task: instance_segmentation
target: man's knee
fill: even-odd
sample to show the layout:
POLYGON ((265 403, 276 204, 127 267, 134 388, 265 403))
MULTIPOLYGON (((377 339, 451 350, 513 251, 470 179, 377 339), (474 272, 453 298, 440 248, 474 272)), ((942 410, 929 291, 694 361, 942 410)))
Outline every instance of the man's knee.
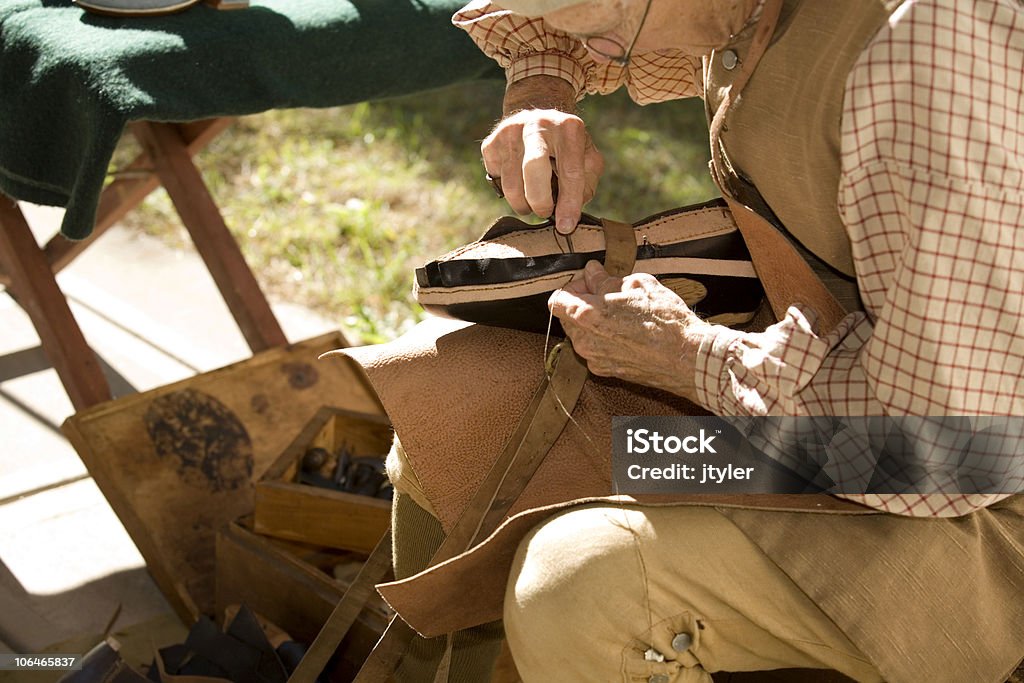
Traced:
MULTIPOLYGON (((652 604, 650 569, 643 548, 655 541, 656 529, 648 522, 647 511, 607 506, 592 506, 572 509, 538 526, 521 542, 511 571, 505 603, 505 622, 507 638, 524 681, 551 680, 551 675, 564 674, 566 680, 664 680, 678 683, 710 680, 692 655, 670 649, 675 645, 686 651, 691 641, 681 645, 679 633, 696 633, 697 618, 677 601, 670 606, 676 611, 668 618, 658 615, 664 606, 652 604), (672 661, 656 660, 661 651, 672 661)), ((681 555, 692 555, 681 547, 681 555)))
POLYGON ((640 515, 609 507, 581 507, 561 514, 534 529, 520 544, 509 579, 505 603, 505 622, 510 644, 518 655, 550 659, 562 656, 578 656, 580 652, 617 652, 628 639, 628 634, 645 628, 645 588, 643 562, 638 552, 636 535, 643 532, 640 515))
POLYGON ((563 601, 582 607, 591 602, 598 606, 602 601, 599 595, 601 586, 606 591, 611 584, 635 583, 638 588, 641 582, 635 580, 641 569, 637 548, 637 535, 643 532, 643 519, 634 513, 630 515, 624 510, 602 506, 587 506, 572 509, 548 520, 531 531, 520 544, 509 581, 509 607, 517 610, 539 608, 552 601, 563 601))

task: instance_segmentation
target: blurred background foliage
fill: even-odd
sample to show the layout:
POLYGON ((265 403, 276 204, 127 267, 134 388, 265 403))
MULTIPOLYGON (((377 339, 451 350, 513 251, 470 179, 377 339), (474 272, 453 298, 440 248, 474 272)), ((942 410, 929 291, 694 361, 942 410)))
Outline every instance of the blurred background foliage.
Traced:
MULTIPOLYGON (((412 269, 479 236, 496 217, 511 212, 484 181, 478 146, 500 114, 503 82, 480 81, 397 99, 322 110, 280 110, 242 118, 199 156, 198 163, 253 270, 270 298, 304 305, 333 320, 351 336, 370 344, 395 337, 424 315, 411 299, 412 269)), ((707 174, 708 145, 701 101, 689 100, 639 107, 622 92, 607 97, 586 99, 581 112, 606 160, 606 172, 588 212, 629 221, 675 206, 702 201, 716 194, 707 174)), ((130 226, 174 243, 190 243, 165 193, 160 189, 125 220, 130 226)), ((133 150, 124 148, 115 159, 128 157, 133 150)))

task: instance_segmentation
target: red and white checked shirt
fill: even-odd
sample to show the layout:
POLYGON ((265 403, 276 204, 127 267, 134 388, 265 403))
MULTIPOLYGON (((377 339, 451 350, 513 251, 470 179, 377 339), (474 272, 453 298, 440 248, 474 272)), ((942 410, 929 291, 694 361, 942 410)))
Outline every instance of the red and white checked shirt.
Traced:
MULTIPOLYGON (((859 56, 847 80, 841 127, 841 175, 837 203, 851 243, 865 313, 850 314, 831 334, 820 338, 813 329, 814 312, 790 308, 785 319, 758 335, 723 328, 697 352, 698 397, 709 410, 721 415, 1024 415, 1024 51, 1024 4, 1019 0, 908 0, 859 56)), ((560 76, 573 84, 579 95, 610 92, 625 85, 633 99, 641 104, 701 94, 701 59, 677 50, 635 55, 627 68, 595 63, 578 40, 549 28, 539 19, 526 19, 479 0, 458 11, 453 20, 506 69, 510 82, 538 74, 560 76)), ((1005 498, 1010 494, 847 495, 844 496, 890 513, 917 516, 960 516, 1005 498)), ((1016 472, 1019 491, 1022 453, 1012 453, 1015 462, 1000 466, 1016 472)))

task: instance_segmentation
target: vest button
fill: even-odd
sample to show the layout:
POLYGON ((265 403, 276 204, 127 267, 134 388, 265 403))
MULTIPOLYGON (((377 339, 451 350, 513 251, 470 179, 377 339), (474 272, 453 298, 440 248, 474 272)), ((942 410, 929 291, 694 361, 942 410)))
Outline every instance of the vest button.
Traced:
POLYGON ((733 70, 738 65, 739 61, 738 55, 735 51, 730 49, 723 52, 721 58, 722 66, 727 70, 733 70))

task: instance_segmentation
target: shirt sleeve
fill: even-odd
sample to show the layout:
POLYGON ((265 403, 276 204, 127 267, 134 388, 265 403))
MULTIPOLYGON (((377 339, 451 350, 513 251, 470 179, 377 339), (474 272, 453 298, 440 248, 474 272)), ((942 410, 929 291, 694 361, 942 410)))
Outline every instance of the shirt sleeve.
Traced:
POLYGON ((548 27, 541 18, 527 18, 496 7, 485 0, 475 0, 457 12, 453 18, 453 23, 464 30, 485 53, 505 69, 508 82, 512 83, 530 76, 541 75, 560 77, 572 84, 579 100, 588 94, 606 94, 625 86, 633 100, 640 105, 702 94, 701 62, 699 58, 676 50, 657 51, 633 56, 628 67, 595 62, 578 39, 548 27))
MULTIPOLYGON (((1024 13, 1009 2, 986 0, 965 5, 954 0, 920 0, 888 24, 860 58, 847 81, 842 130, 842 174, 837 202, 852 243, 859 286, 868 314, 852 314, 828 335, 816 334, 813 311, 791 308, 783 320, 759 335, 721 330, 698 351, 696 377, 699 399, 709 410, 726 415, 1024 415, 1024 239, 1024 138, 1017 124, 1024 116, 1019 66, 1024 60, 1024 13)), ((944 494, 844 496, 888 512, 917 516, 960 516, 1002 500, 1012 494, 944 494)), ((1024 455, 1013 452, 992 463, 992 476, 1002 476, 1007 491, 1023 491, 1024 455)))

